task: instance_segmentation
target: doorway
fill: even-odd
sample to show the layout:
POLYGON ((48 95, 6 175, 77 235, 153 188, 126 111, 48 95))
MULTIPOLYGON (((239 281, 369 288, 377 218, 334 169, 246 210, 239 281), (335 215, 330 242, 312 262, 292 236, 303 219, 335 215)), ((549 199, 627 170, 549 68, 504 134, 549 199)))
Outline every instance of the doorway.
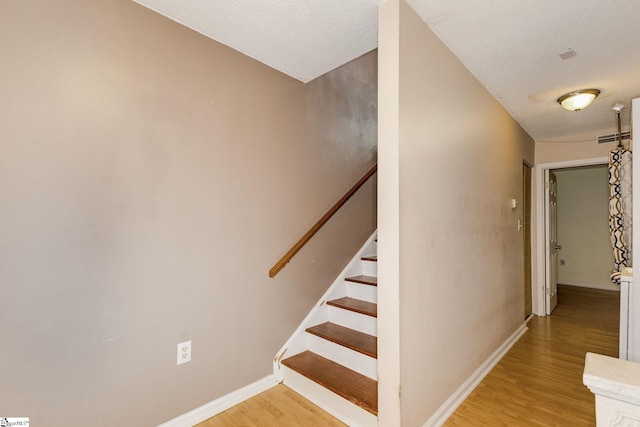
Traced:
POLYGON ((609 173, 607 164, 553 170, 557 178, 558 194, 557 229, 558 233, 558 255, 557 272, 558 284, 615 291, 620 291, 619 286, 612 283, 610 275, 614 265, 614 259, 609 228, 609 173))
POLYGON ((549 223, 548 212, 549 210, 545 208, 547 203, 548 183, 545 177, 549 175, 549 171, 557 169, 562 169, 596 165, 609 163, 607 157, 596 158, 543 164, 538 165, 534 168, 535 174, 536 230, 535 229, 536 241, 536 262, 534 267, 536 272, 537 279, 532 291, 533 304, 533 313, 539 316, 545 316, 550 313, 551 303, 551 283, 549 283, 550 263, 546 260, 549 260, 551 255, 549 251, 549 238, 547 230, 549 223))

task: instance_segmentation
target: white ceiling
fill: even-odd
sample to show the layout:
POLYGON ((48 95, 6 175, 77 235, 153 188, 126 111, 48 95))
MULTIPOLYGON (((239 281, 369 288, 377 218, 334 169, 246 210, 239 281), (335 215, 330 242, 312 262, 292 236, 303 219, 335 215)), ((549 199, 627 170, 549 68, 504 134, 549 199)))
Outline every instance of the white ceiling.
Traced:
POLYGON ((537 140, 610 128, 615 129, 615 114, 611 108, 618 102, 628 106, 632 98, 640 96, 640 0, 539 0, 531 1, 497 0, 483 1, 415 0, 410 3, 433 30, 528 132, 537 140), (598 88, 603 92, 593 105, 581 112, 569 112, 559 107, 555 100, 564 93, 583 88, 598 88), (571 49, 578 54, 563 61, 559 54, 571 49))
MULTIPOLYGON (((615 131, 615 114, 611 108, 618 102, 629 106, 631 98, 640 97, 640 0, 455 0, 408 0, 431 28, 525 129, 536 140, 560 140, 564 135, 586 134, 602 130, 615 131), (563 93, 582 88, 597 88, 603 92, 591 107, 576 113, 563 110, 555 101, 563 93), (565 60, 559 54, 573 49, 577 55, 565 60)), ((309 81, 377 47, 377 0, 181 0, 134 0, 303 82, 309 81)))
POLYGON ((239 51, 303 82, 307 82, 352 60, 377 47, 377 0, 158 0, 133 0, 195 30, 215 40, 239 51))

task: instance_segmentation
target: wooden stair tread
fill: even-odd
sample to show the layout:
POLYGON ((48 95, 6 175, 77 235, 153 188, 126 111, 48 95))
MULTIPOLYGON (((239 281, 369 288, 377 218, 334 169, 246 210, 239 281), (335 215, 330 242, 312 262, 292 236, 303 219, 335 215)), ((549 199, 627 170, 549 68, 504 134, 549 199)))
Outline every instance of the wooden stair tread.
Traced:
POLYGON ((368 255, 370 256, 365 256, 361 257, 361 260, 368 261, 378 262, 377 261, 377 255, 368 255))
POLYGON ((373 358, 377 358, 377 337, 360 332, 334 323, 327 322, 306 329, 307 332, 330 341, 364 354, 373 358))
POLYGON ((377 415, 378 410, 377 381, 367 377, 325 358, 309 351, 305 351, 282 361, 282 364, 286 366, 371 413, 377 415))
POLYGON ((334 300, 326 302, 329 305, 360 313, 368 316, 377 317, 377 304, 348 297, 345 297, 334 300))
POLYGON ((364 284, 368 285, 377 286, 377 277, 361 275, 357 276, 344 278, 346 279, 344 280, 351 282, 364 284))

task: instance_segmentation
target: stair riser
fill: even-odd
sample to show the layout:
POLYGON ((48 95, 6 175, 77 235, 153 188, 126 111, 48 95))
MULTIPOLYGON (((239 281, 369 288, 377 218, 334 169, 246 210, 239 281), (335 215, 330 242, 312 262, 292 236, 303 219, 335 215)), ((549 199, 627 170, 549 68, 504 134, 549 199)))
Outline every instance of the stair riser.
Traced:
POLYGON ((377 322, 375 317, 369 316, 332 306, 327 306, 329 310, 329 321, 333 323, 365 333, 370 335, 377 336, 377 322))
POLYGON ((377 277, 377 262, 373 261, 367 261, 363 260, 362 263, 362 275, 377 277))
POLYGON ((377 427, 377 417, 329 390, 300 374, 283 365, 284 384, 334 416, 343 422, 350 426, 377 427))
POLYGON ((377 360, 373 358, 343 346, 314 335, 309 334, 309 350, 313 352, 372 379, 377 380, 377 360))
POLYGON ((368 302, 377 303, 377 287, 375 286, 360 284, 359 283, 347 282, 347 296, 353 298, 359 299, 368 302))

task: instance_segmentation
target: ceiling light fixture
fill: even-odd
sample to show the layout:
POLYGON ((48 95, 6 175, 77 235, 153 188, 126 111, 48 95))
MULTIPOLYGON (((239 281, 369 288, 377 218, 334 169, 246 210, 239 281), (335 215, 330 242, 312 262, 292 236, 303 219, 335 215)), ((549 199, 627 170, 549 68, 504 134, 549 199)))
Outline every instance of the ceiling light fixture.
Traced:
POLYGON ((570 111, 579 111, 584 108, 590 105, 601 92, 600 90, 596 89, 583 89, 570 92, 558 98, 557 101, 562 107, 570 111))

